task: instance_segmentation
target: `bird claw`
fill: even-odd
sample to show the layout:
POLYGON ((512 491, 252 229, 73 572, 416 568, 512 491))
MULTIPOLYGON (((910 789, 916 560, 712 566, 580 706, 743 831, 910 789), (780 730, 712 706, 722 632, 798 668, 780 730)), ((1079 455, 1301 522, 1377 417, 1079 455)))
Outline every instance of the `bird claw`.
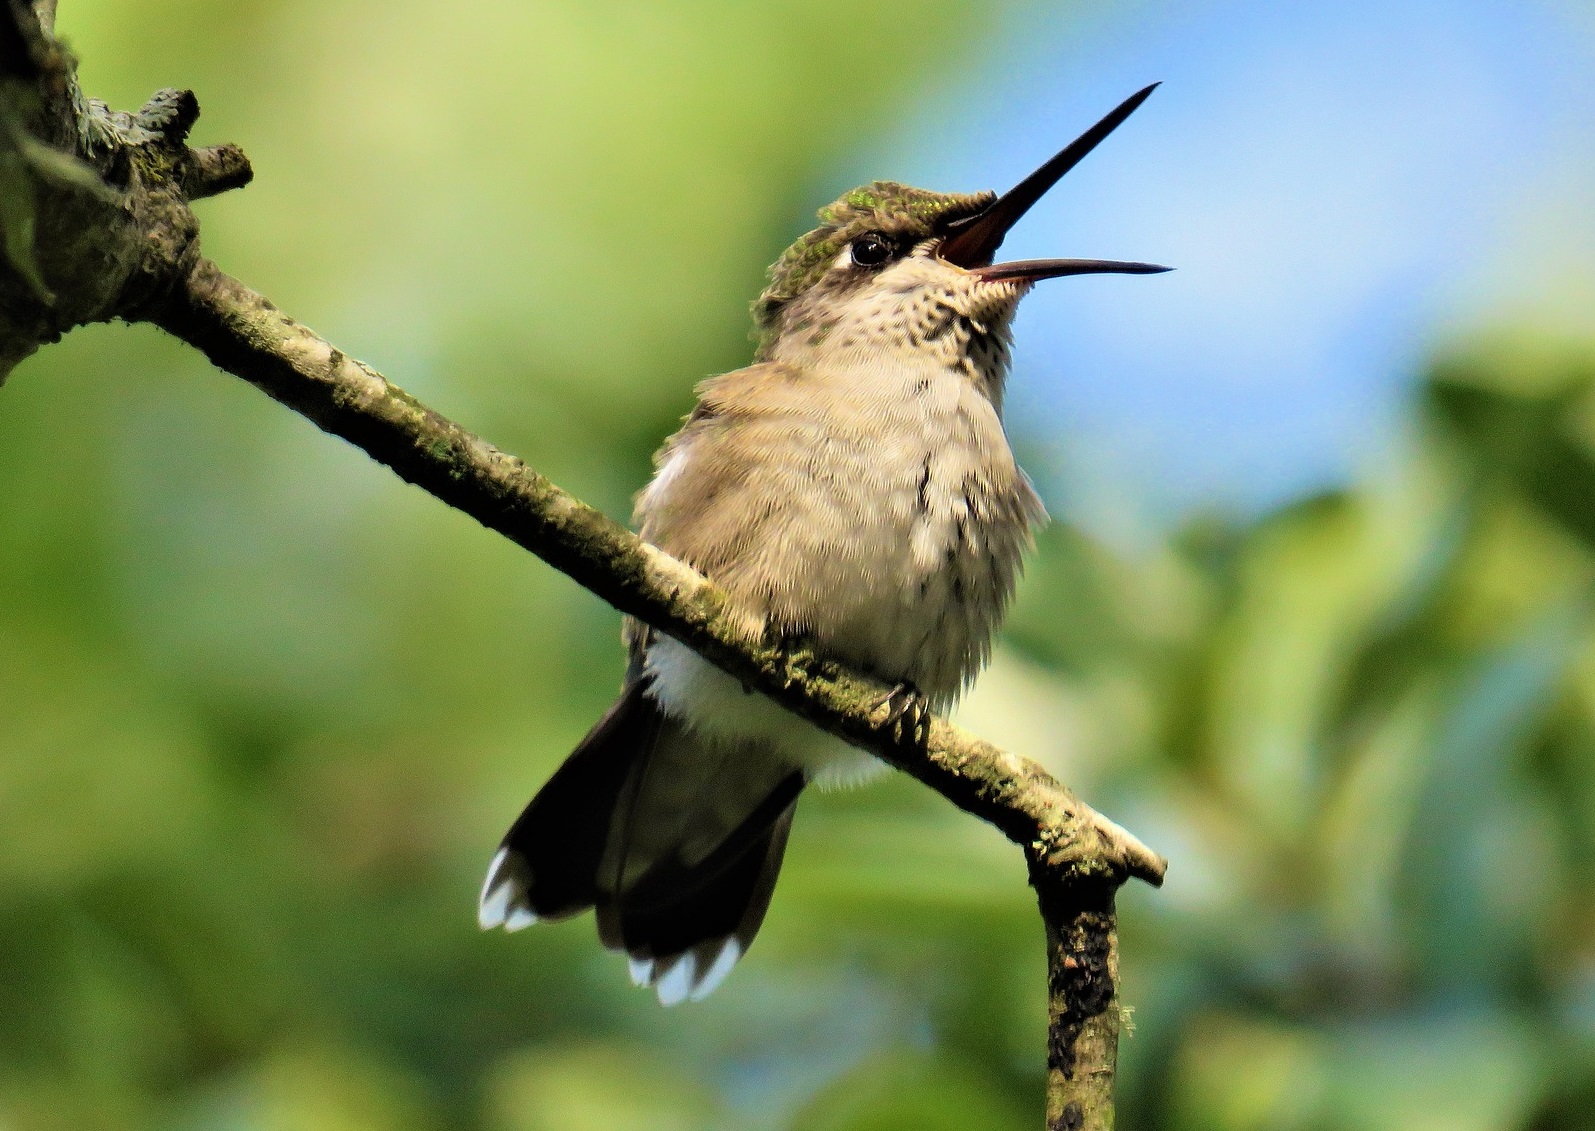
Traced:
POLYGON ((889 729, 896 744, 923 752, 928 745, 929 729, 932 712, 928 698, 912 682, 902 681, 871 705, 872 713, 884 707, 887 713, 883 723, 889 729))

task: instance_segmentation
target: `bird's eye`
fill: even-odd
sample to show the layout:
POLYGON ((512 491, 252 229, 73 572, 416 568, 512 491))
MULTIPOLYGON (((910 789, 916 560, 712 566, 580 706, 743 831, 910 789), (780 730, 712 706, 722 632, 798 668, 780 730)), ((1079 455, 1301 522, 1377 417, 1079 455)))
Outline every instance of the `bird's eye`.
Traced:
POLYGON ((864 267, 878 267, 891 257, 892 247, 880 234, 871 232, 864 234, 852 241, 850 246, 851 258, 854 264, 864 267))

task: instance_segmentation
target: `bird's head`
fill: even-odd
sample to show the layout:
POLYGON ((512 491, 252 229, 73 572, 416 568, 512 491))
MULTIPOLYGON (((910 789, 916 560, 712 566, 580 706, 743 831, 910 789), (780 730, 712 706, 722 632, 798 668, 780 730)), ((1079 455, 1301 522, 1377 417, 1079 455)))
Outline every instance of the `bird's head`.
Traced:
POLYGON ((1083 259, 1048 259, 993 263, 993 259, 1007 232, 1030 207, 1149 96, 1155 83, 1130 98, 1007 193, 938 193, 880 180, 853 190, 819 211, 820 226, 800 237, 770 268, 770 284, 754 304, 759 359, 807 364, 854 360, 867 361, 884 352, 923 357, 926 350, 945 355, 948 364, 973 363, 999 381, 1007 359, 1007 328, 1020 298, 1040 279, 1091 273, 1155 273, 1169 269, 1153 264, 1083 259))

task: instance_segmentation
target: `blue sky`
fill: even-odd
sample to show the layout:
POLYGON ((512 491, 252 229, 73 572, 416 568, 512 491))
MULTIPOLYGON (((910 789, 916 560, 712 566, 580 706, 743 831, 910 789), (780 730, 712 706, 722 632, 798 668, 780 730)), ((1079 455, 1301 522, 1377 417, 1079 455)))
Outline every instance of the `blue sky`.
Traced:
POLYGON ((1536 289, 1585 260, 1566 249, 1595 244, 1595 140, 1595 15, 1552 2, 1270 4, 1236 2, 1126 4, 1085 20, 1038 5, 1017 12, 984 77, 915 120, 883 153, 860 154, 841 181, 882 175, 937 188, 1007 187, 1131 92, 1156 79, 1165 83, 1146 105, 1028 216, 1004 246, 1004 257, 1067 255, 1147 259, 1176 265, 1177 273, 1151 278, 1086 277, 1043 284, 1020 315, 1010 421, 1054 507, 1110 535, 1128 536, 1194 507, 1217 503, 1252 511, 1367 471, 1391 451, 1404 394, 1428 353, 1461 327, 1534 306, 1536 289))

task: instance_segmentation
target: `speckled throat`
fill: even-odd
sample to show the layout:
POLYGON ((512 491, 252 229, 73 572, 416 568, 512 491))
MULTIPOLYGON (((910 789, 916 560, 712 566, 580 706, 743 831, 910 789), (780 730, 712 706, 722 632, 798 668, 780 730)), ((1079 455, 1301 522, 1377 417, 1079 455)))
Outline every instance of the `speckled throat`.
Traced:
POLYGON ((1010 361, 1011 323, 1017 304, 1031 286, 1023 281, 985 281, 947 265, 928 253, 910 255, 877 275, 862 277, 852 272, 836 270, 790 301, 779 314, 776 332, 763 351, 764 359, 807 368, 935 367, 959 372, 999 410, 1010 361))

